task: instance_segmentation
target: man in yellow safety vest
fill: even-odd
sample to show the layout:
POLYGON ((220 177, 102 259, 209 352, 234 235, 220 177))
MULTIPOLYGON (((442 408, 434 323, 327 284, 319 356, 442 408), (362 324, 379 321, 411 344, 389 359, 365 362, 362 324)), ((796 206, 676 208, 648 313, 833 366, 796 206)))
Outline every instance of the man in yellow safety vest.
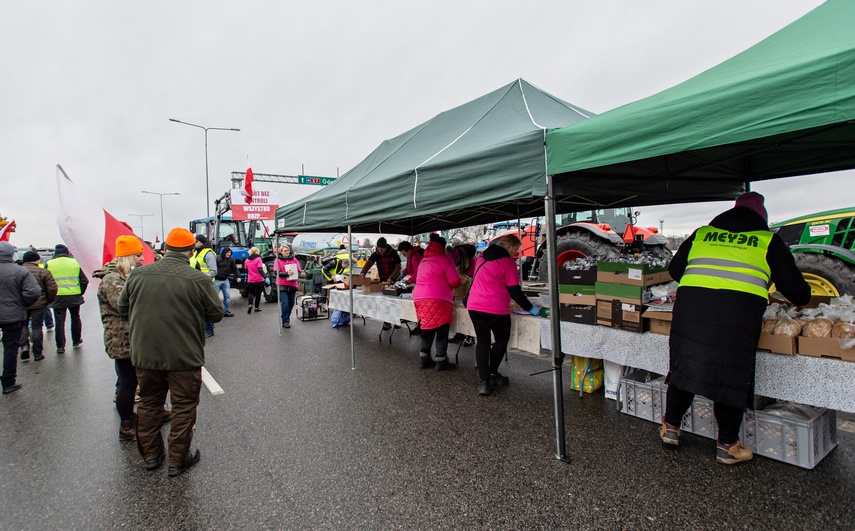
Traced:
POLYGON ((57 354, 64 354, 66 345, 65 324, 67 312, 71 314, 71 332, 72 344, 74 348, 79 348, 83 342, 82 333, 82 322, 80 316, 80 306, 85 302, 83 297, 89 282, 77 261, 71 256, 67 247, 63 244, 57 244, 55 248, 54 258, 47 262, 46 267, 52 274, 57 284, 57 295, 51 305, 54 311, 55 321, 55 338, 57 354))
MULTIPOLYGON (((190 260, 190 265, 211 277, 212 283, 217 272, 216 255, 207 237, 203 234, 197 234, 195 237, 196 241, 195 246, 195 254, 190 260)), ((206 322, 205 327, 205 337, 210 339, 214 334, 214 324, 211 322, 206 322)))

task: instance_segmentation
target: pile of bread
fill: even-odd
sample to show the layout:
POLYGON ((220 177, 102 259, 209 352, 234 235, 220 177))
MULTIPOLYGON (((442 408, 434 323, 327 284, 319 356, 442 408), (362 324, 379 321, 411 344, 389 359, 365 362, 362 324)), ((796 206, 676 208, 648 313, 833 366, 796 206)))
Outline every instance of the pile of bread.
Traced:
POLYGON ((777 303, 770 304, 764 315, 762 331, 769 332, 774 335, 783 335, 792 337, 801 336, 811 338, 833 337, 846 340, 855 339, 855 305, 850 295, 832 299, 828 304, 822 303, 815 308, 800 308, 777 303))

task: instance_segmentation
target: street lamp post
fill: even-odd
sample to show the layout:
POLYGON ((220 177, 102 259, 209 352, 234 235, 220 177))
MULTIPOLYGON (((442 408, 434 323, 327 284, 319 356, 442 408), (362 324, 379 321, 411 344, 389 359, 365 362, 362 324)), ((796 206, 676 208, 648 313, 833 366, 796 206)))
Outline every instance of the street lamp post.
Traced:
POLYGON ((145 240, 144 235, 143 218, 149 216, 154 216, 154 214, 128 214, 128 216, 139 217, 140 219, 140 228, 141 232, 140 237, 141 239, 145 240))
POLYGON ((169 121, 194 127, 203 129, 205 133, 205 162, 206 166, 205 170, 206 176, 206 217, 210 217, 209 181, 208 176, 208 148, 207 150, 208 142, 208 130, 233 131, 239 132, 241 130, 237 128, 229 128, 207 127, 182 121, 170 117, 169 121))
POLYGON ((162 235, 165 242, 164 222, 163 213, 163 195, 180 195, 180 193, 162 193, 147 191, 140 191, 143 193, 149 194, 156 195, 160 196, 160 207, 161 229, 161 237, 162 235))

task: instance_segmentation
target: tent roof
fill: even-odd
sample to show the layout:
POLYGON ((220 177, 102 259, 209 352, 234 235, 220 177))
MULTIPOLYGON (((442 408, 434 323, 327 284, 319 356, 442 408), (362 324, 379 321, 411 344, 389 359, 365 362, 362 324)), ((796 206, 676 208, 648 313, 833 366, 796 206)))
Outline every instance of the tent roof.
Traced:
POLYGON ((548 170, 556 176, 557 196, 564 195, 563 201, 591 201, 606 204, 658 204, 697 201, 716 195, 737 194, 745 182, 846 169, 855 166, 855 1, 831 0, 748 50, 670 89, 571 126, 550 131, 547 136, 548 170))
POLYGON ((276 213, 276 231, 304 231, 343 230, 350 224, 353 231, 410 234, 535 215, 542 210, 546 187, 545 130, 580 122, 593 114, 563 101, 520 79, 481 97, 445 112, 394 138, 385 141, 365 159, 329 186, 299 201, 279 208, 276 213))

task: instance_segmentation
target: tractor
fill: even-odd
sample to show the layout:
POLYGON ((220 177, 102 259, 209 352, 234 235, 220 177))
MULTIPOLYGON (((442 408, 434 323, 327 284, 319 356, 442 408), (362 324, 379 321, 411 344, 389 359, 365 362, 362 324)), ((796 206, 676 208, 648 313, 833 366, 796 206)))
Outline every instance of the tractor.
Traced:
MULTIPOLYGON (((673 255, 666 247, 666 238, 654 227, 640 227, 635 224, 639 212, 633 212, 631 208, 621 209, 614 208, 572 213, 560 216, 555 222, 559 225, 556 231, 557 266, 584 256, 590 256, 602 260, 615 258, 626 252, 649 252, 669 258, 673 255)), ((545 234, 544 218, 538 218, 537 223, 523 227, 521 238, 521 267, 524 279, 547 281, 548 270, 543 259, 545 255, 546 240, 537 243, 539 235, 545 234)), ((519 235, 519 231, 512 229, 511 233, 519 235)), ((494 239, 501 237, 505 232, 494 237, 494 239)))
POLYGON ((846 294, 855 296, 855 208, 845 208, 812 214, 773 224, 769 227, 779 235, 790 248, 797 264, 814 295, 837 296, 846 294))

